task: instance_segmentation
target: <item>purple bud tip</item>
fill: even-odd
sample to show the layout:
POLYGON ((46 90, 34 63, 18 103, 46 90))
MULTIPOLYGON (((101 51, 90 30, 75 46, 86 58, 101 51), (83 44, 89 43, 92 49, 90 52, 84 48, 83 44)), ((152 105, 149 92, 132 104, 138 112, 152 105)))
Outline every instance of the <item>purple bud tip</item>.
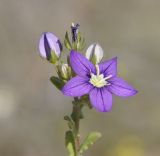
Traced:
POLYGON ((57 56, 58 57, 59 57, 62 50, 62 45, 60 41, 54 34, 49 32, 46 32, 42 34, 40 38, 39 44, 39 48, 40 54, 43 58, 47 58, 45 59, 50 60, 51 56, 51 53, 54 52, 57 56))
POLYGON ((78 24, 76 24, 72 23, 71 28, 72 36, 72 40, 74 43, 77 39, 77 35, 79 30, 80 25, 78 24))
POLYGON ((60 40, 57 41, 57 42, 59 46, 61 52, 63 49, 63 48, 62 44, 60 40))
POLYGON ((51 57, 51 48, 49 44, 48 40, 46 36, 46 34, 44 34, 44 47, 46 55, 47 60, 49 60, 51 57))

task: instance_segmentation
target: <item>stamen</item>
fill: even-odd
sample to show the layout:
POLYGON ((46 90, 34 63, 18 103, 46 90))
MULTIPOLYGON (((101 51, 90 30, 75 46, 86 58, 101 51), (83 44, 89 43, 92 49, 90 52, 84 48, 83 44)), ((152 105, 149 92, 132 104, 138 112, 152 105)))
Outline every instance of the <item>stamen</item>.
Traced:
POLYGON ((90 73, 91 77, 89 82, 94 86, 98 88, 105 87, 103 86, 109 85, 111 84, 107 81, 107 80, 111 78, 112 76, 113 75, 109 75, 106 77, 105 78, 103 73, 100 74, 100 70, 98 64, 95 65, 96 69, 96 75, 90 71, 90 73))
POLYGON ((112 76, 113 75, 110 75, 106 77, 105 76, 104 80, 110 79, 112 76))

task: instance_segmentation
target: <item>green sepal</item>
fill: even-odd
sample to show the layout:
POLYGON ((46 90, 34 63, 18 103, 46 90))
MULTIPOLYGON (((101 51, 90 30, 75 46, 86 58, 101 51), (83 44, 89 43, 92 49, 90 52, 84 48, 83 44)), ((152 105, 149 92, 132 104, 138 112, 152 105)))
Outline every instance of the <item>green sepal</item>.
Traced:
POLYGON ((72 48, 72 47, 68 34, 68 32, 66 32, 64 42, 65 47, 69 50, 73 49, 72 48))
POLYGON ((50 80, 57 89, 61 90, 64 85, 65 84, 63 80, 62 80, 57 77, 54 76, 50 77, 50 80))
POLYGON ((75 143, 74 138, 73 132, 71 131, 67 131, 65 137, 65 144, 67 149, 69 153, 69 156, 77 156, 75 143))
POLYGON ((50 63, 55 64, 58 62, 59 58, 56 54, 55 51, 51 51, 51 55, 49 61, 50 63))
POLYGON ((93 54, 90 60, 93 64, 97 64, 97 57, 94 55, 93 54))
POLYGON ((83 142, 80 147, 79 153, 81 154, 85 151, 92 145, 101 137, 101 133, 97 132, 91 132, 86 138, 83 142))
POLYGON ((83 38, 82 37, 80 32, 78 32, 77 37, 77 42, 76 46, 78 51, 82 51, 85 47, 85 39, 83 38))

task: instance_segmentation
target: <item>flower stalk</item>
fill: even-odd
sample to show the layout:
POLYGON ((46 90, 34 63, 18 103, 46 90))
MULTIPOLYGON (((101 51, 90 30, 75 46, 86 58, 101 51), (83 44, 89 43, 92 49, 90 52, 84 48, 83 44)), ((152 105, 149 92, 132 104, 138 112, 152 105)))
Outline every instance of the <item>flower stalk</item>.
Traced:
POLYGON ((79 131, 80 123, 80 119, 84 118, 82 116, 82 111, 83 105, 82 105, 77 97, 75 97, 73 103, 73 108, 72 112, 71 117, 74 122, 74 127, 73 131, 75 139, 75 144, 77 156, 78 156, 80 148, 80 135, 79 131))

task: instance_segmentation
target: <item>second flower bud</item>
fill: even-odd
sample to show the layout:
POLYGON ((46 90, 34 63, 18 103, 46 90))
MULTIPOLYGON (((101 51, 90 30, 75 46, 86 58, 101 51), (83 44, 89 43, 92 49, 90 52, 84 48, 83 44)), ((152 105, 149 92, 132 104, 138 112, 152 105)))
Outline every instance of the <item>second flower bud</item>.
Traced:
POLYGON ((64 63, 61 64, 57 66, 58 72, 58 74, 61 79, 68 80, 71 78, 71 69, 68 64, 64 63))
POLYGON ((103 50, 99 44, 98 43, 94 43, 92 44, 88 47, 88 48, 86 52, 86 58, 90 60, 92 63, 96 64, 100 63, 101 59, 102 61, 103 55, 103 50))

